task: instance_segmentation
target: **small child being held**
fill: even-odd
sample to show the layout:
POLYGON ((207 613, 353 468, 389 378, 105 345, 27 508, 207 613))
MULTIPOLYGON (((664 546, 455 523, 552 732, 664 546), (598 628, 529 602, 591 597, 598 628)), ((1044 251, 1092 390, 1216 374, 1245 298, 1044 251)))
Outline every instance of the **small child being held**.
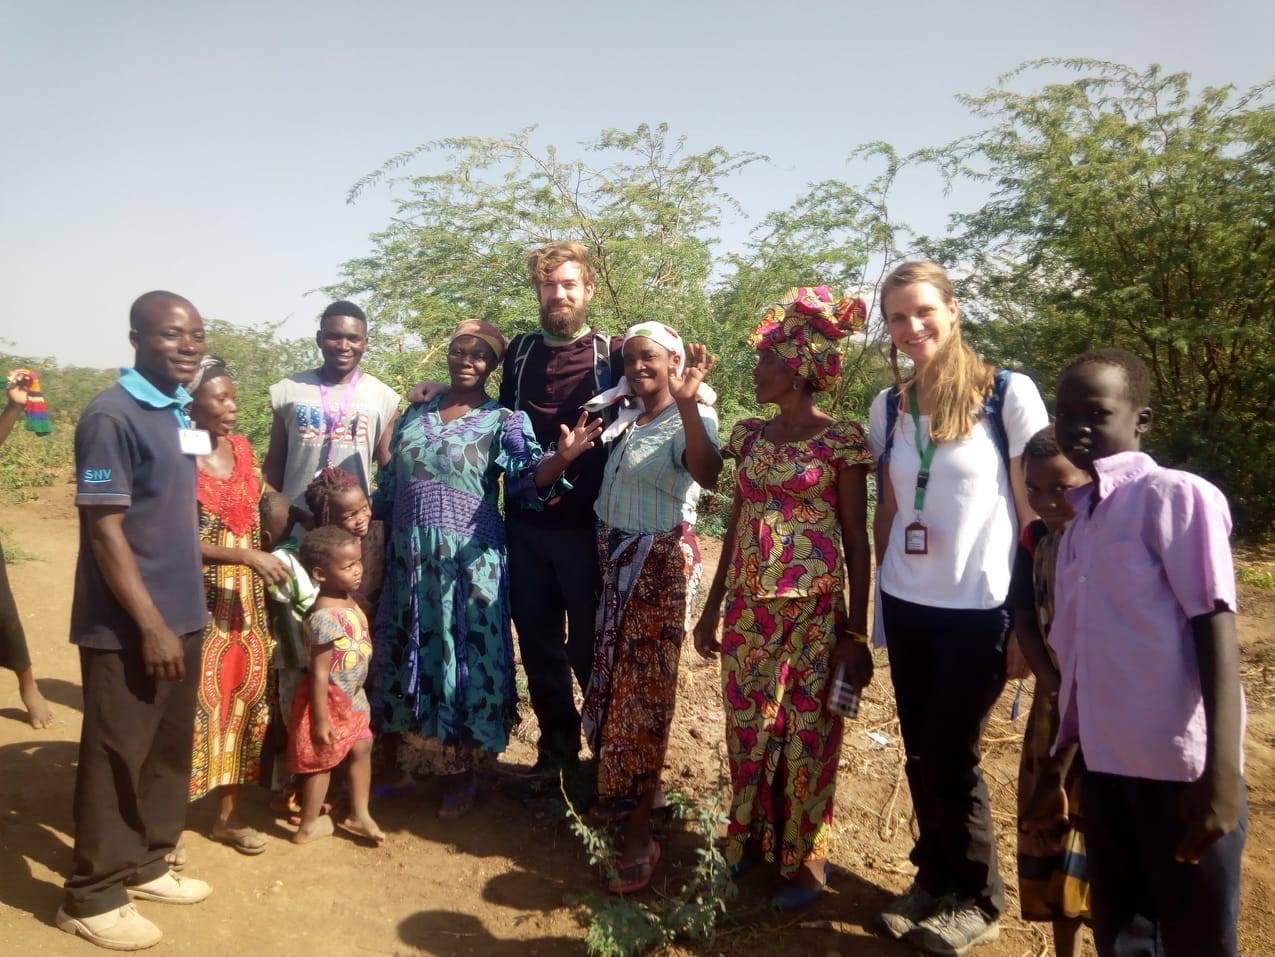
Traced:
POLYGON ((1079 957, 1081 951, 1080 926, 1089 918, 1089 892, 1084 840, 1080 825, 1080 790, 1082 767, 1073 744, 1052 755, 1051 747, 1058 730, 1058 663, 1046 642, 1054 616, 1054 575, 1059 545, 1064 531, 1074 513, 1065 493, 1087 483, 1088 477, 1068 461, 1057 444, 1053 425, 1036 433, 1024 448, 1022 459, 1028 502, 1039 517, 1023 530, 1011 586, 1015 631, 1024 656, 1037 676, 1036 691, 1026 723, 1018 781, 1018 867, 1020 906, 1024 921, 1052 922, 1055 954, 1059 957, 1079 957))
POLYGON ((289 768, 303 777, 301 823, 292 840, 301 844, 333 834, 333 819, 321 813, 333 769, 349 758, 350 814, 336 826, 356 836, 380 843, 386 837, 369 814, 372 738, 369 703, 364 690, 372 650, 367 618, 352 597, 363 579, 359 540, 339 526, 327 525, 308 534, 300 547, 300 560, 320 591, 302 626, 309 654, 309 678, 298 685, 289 728, 289 768))
POLYGON ((328 466, 321 471, 305 490, 305 500, 317 527, 336 524, 360 540, 364 571, 362 583, 354 597, 369 619, 374 622, 383 582, 385 543, 383 522, 373 520, 370 505, 358 478, 347 470, 328 466))
POLYGON ((275 672, 276 718, 284 733, 273 739, 285 758, 274 762, 271 789, 276 795, 280 810, 290 810, 293 802, 288 784, 286 763, 287 731, 296 689, 306 672, 308 655, 303 634, 303 620, 319 593, 299 560, 297 539, 287 536, 301 510, 295 508, 287 497, 275 491, 267 491, 259 501, 262 547, 285 564, 291 576, 285 583, 267 585, 267 607, 274 644, 272 666, 275 672))
POLYGON ((1056 575, 1056 613, 1048 641, 1058 656, 1060 674, 1058 751, 1077 741, 1085 764, 1082 793, 1094 936, 1099 956, 1127 952, 1223 956, 1236 954, 1241 855, 1248 827, 1242 753, 1244 709, 1235 626, 1236 588, 1229 538, 1231 523, 1227 500, 1215 486, 1189 473, 1164 468, 1140 450, 1142 436, 1151 427, 1150 376, 1144 361, 1124 350, 1102 349, 1082 354, 1064 369, 1057 387, 1056 434, 1064 455, 1092 481, 1066 495, 1076 513, 1060 544, 1056 575))

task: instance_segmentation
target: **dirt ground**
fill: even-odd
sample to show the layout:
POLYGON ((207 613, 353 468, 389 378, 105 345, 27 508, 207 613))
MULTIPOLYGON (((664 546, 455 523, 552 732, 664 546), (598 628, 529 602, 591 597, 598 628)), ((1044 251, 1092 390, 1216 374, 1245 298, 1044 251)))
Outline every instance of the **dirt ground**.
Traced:
MULTIPOLYGON (((166 933, 155 953, 538 955, 582 953, 587 911, 580 901, 600 888, 583 852, 552 800, 527 798, 509 784, 512 771, 533 761, 534 720, 527 720, 500 764, 488 774, 475 812, 457 824, 438 821, 435 785, 377 800, 372 810, 390 837, 383 847, 367 848, 340 837, 302 848, 287 843, 288 830, 269 813, 263 791, 248 792, 247 816, 273 838, 266 853, 249 859, 206 838, 214 811, 206 801, 192 807, 188 820, 189 873, 212 882, 215 894, 195 907, 142 906, 166 933)), ((76 654, 66 640, 78 530, 69 486, 58 486, 21 505, 0 505, 7 551, 19 545, 32 559, 9 566, 41 687, 53 704, 57 724, 37 733, 26 724, 12 679, 0 675, 0 954, 89 955, 96 949, 56 930, 53 923, 71 856, 71 799, 82 706, 76 654)), ((873 928, 879 905, 909 882, 910 810, 884 660, 856 721, 847 724, 829 892, 806 914, 780 916, 767 914, 768 877, 748 875, 711 949, 672 949, 677 954, 903 955, 913 951, 877 935, 873 928)), ((1275 592, 1242 587, 1240 630, 1249 713, 1247 759, 1251 819, 1245 867, 1241 927, 1242 951, 1255 957, 1275 951, 1275 592)), ((665 785, 713 798, 723 758, 717 668, 698 659, 687 642, 679 684, 679 711, 665 773, 665 785)), ((999 831, 1002 870, 1010 886, 1010 915, 1017 911, 1013 861, 1013 797, 1022 725, 1008 720, 1012 688, 999 704, 987 735, 987 769, 999 831)), ((990 957, 1049 953, 1045 929, 1006 916, 1000 941, 977 952, 990 957)), ((650 895, 671 888, 693 860, 695 844, 689 835, 674 833, 650 895)))

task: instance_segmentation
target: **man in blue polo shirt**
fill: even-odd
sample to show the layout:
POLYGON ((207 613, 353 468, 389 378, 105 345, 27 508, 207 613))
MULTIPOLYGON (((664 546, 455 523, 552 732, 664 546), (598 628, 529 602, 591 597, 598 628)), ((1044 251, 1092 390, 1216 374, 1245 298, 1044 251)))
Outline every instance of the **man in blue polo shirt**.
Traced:
POLYGON ((71 641, 79 646, 84 706, 73 813, 76 831, 73 864, 56 922, 59 928, 110 949, 140 949, 159 943, 161 930, 136 910, 131 899, 190 905, 212 893, 206 882, 175 876, 167 862, 184 828, 202 633, 207 617, 201 565, 196 498, 196 456, 211 452, 208 433, 194 428, 183 410, 191 399, 181 386, 191 380, 206 349, 201 315, 188 300, 168 292, 150 292, 137 299, 130 312, 130 341, 135 349, 135 367, 121 370, 120 381, 91 400, 76 427, 75 450, 80 539, 71 622, 71 641))

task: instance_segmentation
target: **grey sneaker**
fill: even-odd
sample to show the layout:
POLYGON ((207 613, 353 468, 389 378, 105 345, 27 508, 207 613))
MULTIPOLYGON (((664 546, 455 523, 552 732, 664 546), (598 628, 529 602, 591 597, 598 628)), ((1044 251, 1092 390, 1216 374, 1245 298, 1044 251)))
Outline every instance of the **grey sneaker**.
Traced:
POLYGON ((972 901, 955 901, 947 899, 933 913, 919 922, 915 928, 906 935, 907 942, 931 954, 940 955, 964 955, 977 945, 993 941, 999 937, 999 923, 988 915, 972 901))
POLYGON ((914 881, 904 893, 892 900, 881 914, 881 922, 891 936, 896 939, 901 939, 934 911, 941 900, 932 895, 914 881))

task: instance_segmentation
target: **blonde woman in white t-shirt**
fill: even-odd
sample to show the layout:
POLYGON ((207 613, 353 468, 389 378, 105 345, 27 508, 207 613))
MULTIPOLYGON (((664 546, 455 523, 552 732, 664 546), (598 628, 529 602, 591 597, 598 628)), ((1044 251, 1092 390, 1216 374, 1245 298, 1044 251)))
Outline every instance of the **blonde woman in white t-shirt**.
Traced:
POLYGON ((920 833, 910 857, 919 870, 911 887, 887 906, 881 917, 888 931, 931 953, 959 953, 996 937, 1005 903, 987 789, 979 769, 981 730, 1006 681, 1006 646, 1012 623, 1006 601, 1020 523, 1030 518, 1020 464, 1025 442, 1049 421, 1039 393, 1028 377, 1011 373, 998 391, 995 371, 962 341, 959 306, 945 270, 931 262, 908 262, 895 269, 882 284, 881 299, 897 384, 877 395, 870 412, 870 443, 882 462, 882 499, 874 522, 883 625, 906 755, 905 767, 920 833), (889 402, 898 401, 892 439, 887 432, 889 402), (994 393, 999 400, 999 416, 986 411, 994 393), (900 352, 911 362, 911 371, 899 370, 900 352))

